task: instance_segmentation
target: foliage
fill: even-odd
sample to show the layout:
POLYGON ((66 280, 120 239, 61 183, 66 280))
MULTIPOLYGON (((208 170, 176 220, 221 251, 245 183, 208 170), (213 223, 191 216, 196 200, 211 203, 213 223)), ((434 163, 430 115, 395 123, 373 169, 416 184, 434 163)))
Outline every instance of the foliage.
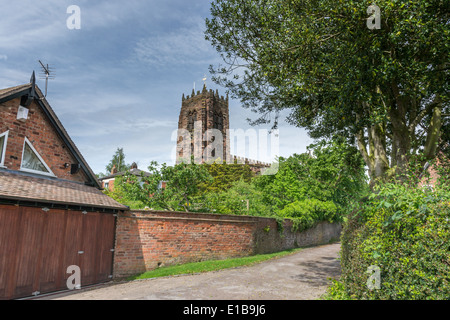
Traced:
POLYGON ((450 191, 439 187, 433 190, 429 188, 412 188, 406 184, 385 184, 379 186, 376 191, 356 208, 350 216, 343 229, 341 260, 342 274, 340 282, 330 289, 329 296, 338 299, 344 297, 354 299, 402 299, 411 300, 434 299, 449 299, 450 292, 450 191), (368 275, 367 270, 369 266, 378 266, 381 271, 381 288, 377 290, 369 290, 367 286, 368 275))
POLYGON ((199 186, 202 192, 209 193, 215 193, 219 192, 224 191, 230 188, 235 181, 243 180, 248 183, 255 175, 251 170, 248 165, 219 163, 215 162, 211 164, 205 164, 203 165, 212 177, 214 179, 208 183, 203 183, 199 186))
POLYGON ((102 172, 97 173, 95 174, 98 179, 102 178, 106 176, 106 174, 102 172))
MULTIPOLYGON (((291 214, 294 207, 303 206, 314 202, 316 209, 324 207, 330 208, 329 216, 322 212, 306 213, 305 219, 311 219, 315 222, 330 219, 342 213, 341 208, 358 195, 367 190, 366 177, 364 173, 363 162, 356 149, 349 146, 341 140, 336 139, 331 141, 323 141, 309 146, 309 152, 302 154, 279 159, 279 170, 275 175, 259 176, 248 179, 244 177, 229 184, 223 183, 214 185, 222 187, 222 191, 216 191, 221 189, 209 187, 210 192, 206 192, 203 198, 198 200, 201 205, 201 210, 229 214, 270 216, 281 217, 285 213, 287 218, 295 218, 296 225, 310 226, 310 223, 301 223, 300 216, 291 214), (282 210, 289 205, 285 211, 282 210)), ((222 172, 228 172, 237 166, 226 168, 215 166, 222 172)), ((234 178, 242 177, 242 168, 234 178)), ((212 164, 210 172, 218 171, 212 164)), ((218 178, 218 174, 213 174, 218 178)))
POLYGON ((153 209, 160 209, 174 211, 181 210, 189 212, 193 205, 193 200, 200 190, 199 185, 213 180, 204 166, 193 163, 189 164, 183 163, 172 166, 168 166, 165 164, 159 165, 153 161, 148 168, 150 175, 145 177, 143 173, 139 177, 128 172, 116 183, 114 192, 125 201, 137 201, 153 209), (165 182, 165 187, 161 184, 165 182))
POLYGON ((229 188, 220 192, 208 192, 197 202, 202 204, 200 210, 225 214, 268 216, 275 218, 279 221, 289 219, 293 221, 293 229, 301 231, 311 227, 321 221, 341 222, 346 208, 350 202, 368 192, 363 161, 357 151, 339 139, 324 141, 308 146, 309 152, 299 155, 279 159, 279 170, 275 175, 254 177, 248 182, 243 179, 233 182, 229 188))
POLYGON ((353 300, 346 292, 344 284, 342 282, 335 279, 331 279, 331 283, 332 283, 327 289, 326 293, 320 298, 323 300, 353 300))
POLYGON ((108 189, 103 190, 103 193, 107 195, 122 204, 129 207, 132 210, 142 210, 146 208, 147 207, 146 203, 143 202, 139 200, 136 200, 137 197, 129 194, 124 189, 122 186, 123 182, 122 181, 122 177, 116 177, 115 183, 115 187, 112 191, 108 189))
POLYGON ((231 187, 224 191, 218 193, 210 192, 204 197, 203 207, 206 211, 224 214, 246 215, 259 216, 269 216, 273 214, 272 208, 263 202, 263 196, 262 191, 258 189, 254 183, 246 181, 242 179, 232 183, 231 187))
POLYGON ((302 201, 308 199, 317 199, 323 201, 331 201, 340 206, 344 206, 355 198, 367 191, 366 177, 364 171, 364 165, 361 157, 355 148, 350 146, 338 140, 319 142, 308 147, 309 152, 299 155, 295 154, 288 158, 280 158, 278 174, 271 176, 263 176, 254 181, 263 192, 264 201, 274 207, 275 210, 281 210, 286 206, 296 201, 302 201))
POLYGON ((229 214, 273 217, 279 220, 286 218, 293 219, 295 229, 302 230, 311 227, 320 221, 340 222, 344 208, 353 197, 364 192, 367 188, 362 160, 357 151, 340 140, 320 142, 310 146, 308 153, 280 159, 279 171, 273 176, 255 176, 248 166, 223 164, 180 164, 170 168, 164 164, 160 168, 155 162, 149 167, 150 176, 136 176, 128 173, 122 177, 117 178, 114 191, 110 195, 119 201, 135 209, 149 207, 153 209, 195 211, 229 214), (165 188, 160 188, 161 180, 166 182, 165 188))
POLYGON ((311 228, 321 221, 327 221, 331 223, 336 222, 342 222, 342 213, 339 207, 331 201, 323 201, 316 199, 308 199, 301 201, 297 201, 287 205, 277 213, 280 217, 292 219, 293 223, 293 230, 302 231, 311 228))
POLYGON ((117 172, 124 172, 130 169, 130 165, 125 163, 125 156, 123 148, 117 148, 116 152, 115 153, 110 161, 106 167, 106 175, 108 175, 112 170, 115 165, 117 172))
POLYGON ((437 181, 438 185, 442 188, 447 188, 450 193, 450 152, 447 154, 440 154, 437 159, 433 162, 431 164, 431 168, 436 172, 438 176, 437 181))
POLYGON ((443 134, 443 129, 448 127, 448 82, 449 40, 448 7, 443 0, 382 0, 375 2, 381 11, 381 29, 369 30, 366 24, 368 16, 367 9, 374 1, 290 0, 215 0, 211 6, 211 19, 206 20, 206 37, 223 58, 226 66, 211 67, 215 82, 227 88, 233 98, 239 98, 244 107, 252 109, 260 115, 252 124, 271 122, 271 115, 275 114, 274 127, 278 122, 278 114, 285 109, 289 111, 288 121, 293 125, 306 128, 313 138, 332 137, 337 133, 357 143, 373 181, 392 176, 405 168, 411 155, 423 153, 426 161, 435 157, 440 141, 448 142, 448 135, 443 134))

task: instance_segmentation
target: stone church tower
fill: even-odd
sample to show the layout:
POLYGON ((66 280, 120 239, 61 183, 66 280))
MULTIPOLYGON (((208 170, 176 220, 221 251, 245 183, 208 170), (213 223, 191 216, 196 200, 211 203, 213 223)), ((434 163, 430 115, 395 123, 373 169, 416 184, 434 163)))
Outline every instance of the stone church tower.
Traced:
POLYGON ((229 101, 228 97, 220 96, 217 89, 215 93, 211 88, 208 92, 205 84, 201 92, 192 90, 191 96, 182 95, 182 105, 179 117, 178 128, 178 134, 177 163, 188 160, 188 155, 193 155, 197 163, 203 163, 207 161, 213 161, 219 158, 223 161, 227 161, 230 157, 229 150, 229 139, 228 135, 229 125, 229 101), (214 129, 221 133, 221 144, 215 137, 207 136, 206 132, 210 133, 215 131, 207 131, 210 129, 214 129), (183 132, 187 136, 181 137, 183 132), (207 159, 204 158, 206 153, 207 159))

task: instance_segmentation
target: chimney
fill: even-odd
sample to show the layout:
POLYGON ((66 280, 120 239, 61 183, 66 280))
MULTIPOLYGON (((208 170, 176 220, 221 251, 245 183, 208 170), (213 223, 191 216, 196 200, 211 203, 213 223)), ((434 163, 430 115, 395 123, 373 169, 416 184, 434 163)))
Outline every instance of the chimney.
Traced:
POLYGON ((116 174, 118 171, 116 167, 116 165, 113 165, 111 172, 111 174, 116 174))

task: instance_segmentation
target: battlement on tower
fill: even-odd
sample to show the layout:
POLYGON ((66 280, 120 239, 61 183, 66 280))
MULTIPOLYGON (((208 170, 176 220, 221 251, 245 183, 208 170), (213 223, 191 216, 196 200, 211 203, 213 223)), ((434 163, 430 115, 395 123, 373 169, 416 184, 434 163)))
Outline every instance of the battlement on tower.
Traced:
POLYGON ((198 90, 197 93, 193 88, 191 95, 187 95, 186 97, 184 93, 183 92, 182 98, 182 102, 197 98, 208 98, 213 99, 218 102, 226 103, 228 105, 229 98, 228 94, 225 96, 221 95, 220 96, 217 88, 216 91, 215 91, 211 89, 208 90, 204 84, 202 91, 198 90))
POLYGON ((232 161, 227 163, 230 163, 248 165, 252 171, 258 174, 262 172, 264 169, 272 167, 271 166, 271 164, 263 162, 257 160, 249 159, 248 158, 231 155, 231 158, 227 161, 232 161))
POLYGON ((213 161, 217 158, 223 158, 226 163, 233 163, 249 165, 253 172, 259 173, 265 168, 270 167, 270 164, 265 163, 255 160, 230 155, 229 118, 229 99, 228 94, 225 96, 219 94, 218 90, 207 89, 205 84, 202 90, 197 92, 193 89, 191 95, 182 94, 182 103, 178 125, 178 129, 190 133, 190 136, 179 137, 177 141, 177 163, 188 160, 192 156, 200 162, 213 161), (218 144, 217 138, 209 136, 210 129, 215 129, 220 131, 222 135, 222 142, 219 147, 216 144, 215 148, 221 149, 212 149, 212 155, 206 148, 212 143, 218 144), (204 159, 205 151, 208 151, 207 154, 208 159, 204 159), (198 133, 197 140, 194 135, 194 131, 198 133), (185 139, 190 142, 183 141, 185 139))

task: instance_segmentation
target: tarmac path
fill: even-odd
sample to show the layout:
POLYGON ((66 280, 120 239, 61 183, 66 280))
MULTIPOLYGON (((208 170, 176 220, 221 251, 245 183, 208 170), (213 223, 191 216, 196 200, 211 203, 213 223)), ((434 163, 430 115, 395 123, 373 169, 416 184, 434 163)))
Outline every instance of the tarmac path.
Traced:
POLYGON ((315 300, 325 293, 326 289, 331 283, 330 278, 337 279, 340 274, 339 254, 340 244, 336 243, 315 247, 305 248, 294 254, 249 266, 191 275, 185 275, 134 281, 108 284, 99 287, 50 296, 42 299, 61 300, 315 300))

